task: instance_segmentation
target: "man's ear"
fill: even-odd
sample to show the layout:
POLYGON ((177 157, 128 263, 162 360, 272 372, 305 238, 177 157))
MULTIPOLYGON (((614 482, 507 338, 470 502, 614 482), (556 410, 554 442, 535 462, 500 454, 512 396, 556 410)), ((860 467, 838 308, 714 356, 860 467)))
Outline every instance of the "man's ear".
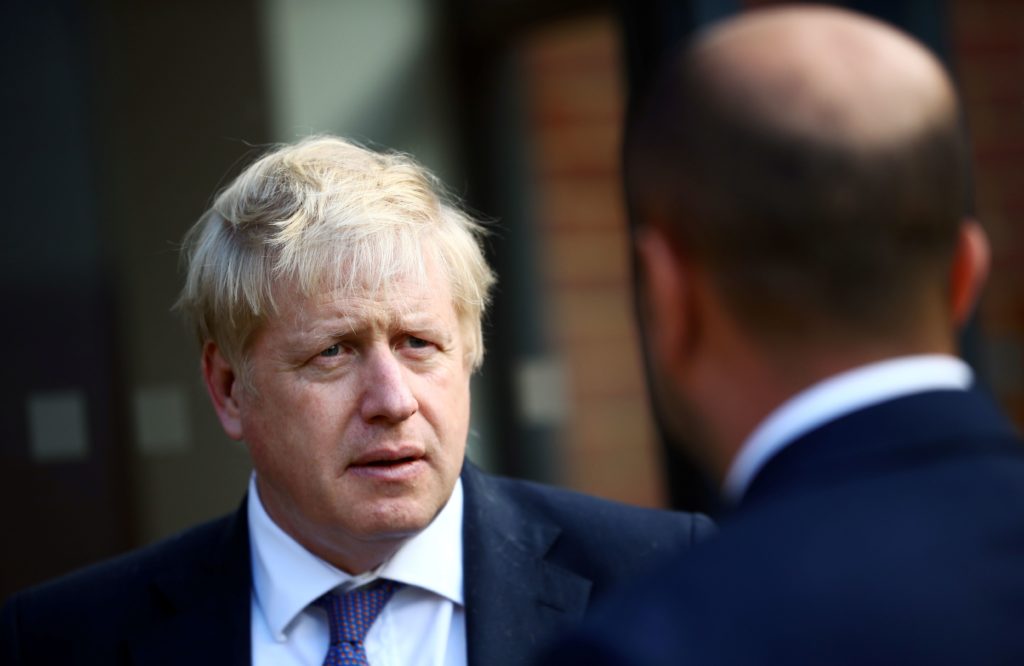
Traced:
POLYGON ((657 225, 638 229, 635 242, 639 262, 642 300, 641 310, 645 319, 644 323, 652 361, 664 370, 672 372, 679 369, 686 363, 690 346, 694 323, 691 319, 690 286, 687 279, 685 261, 667 233, 657 225))
POLYGON ((990 263, 990 245, 986 234, 977 220, 968 218, 962 222, 959 231, 950 274, 950 299, 951 311, 954 323, 958 327, 964 325, 974 309, 988 274, 990 263))
POLYGON ((209 341, 204 343, 202 357, 202 372, 206 386, 214 407, 225 433, 234 440, 241 440, 243 436, 239 400, 242 389, 237 375, 223 356, 215 342, 209 341))

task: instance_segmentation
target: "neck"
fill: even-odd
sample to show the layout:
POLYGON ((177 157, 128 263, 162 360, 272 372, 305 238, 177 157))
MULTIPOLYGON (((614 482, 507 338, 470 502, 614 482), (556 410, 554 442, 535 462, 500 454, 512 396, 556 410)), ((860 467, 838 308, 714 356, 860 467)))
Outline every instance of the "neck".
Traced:
POLYGON ((706 464, 715 479, 721 484, 743 444, 758 425, 788 399, 817 383, 840 373, 875 362, 898 357, 921 354, 953 354, 952 343, 914 345, 866 344, 845 348, 829 348, 826 344, 817 349, 810 342, 787 353, 776 349, 769 355, 750 347, 732 350, 699 368, 692 385, 700 388, 691 392, 694 407, 702 417, 708 442, 706 464))
POLYGON ((362 538, 336 526, 311 521, 297 511, 288 511, 287 506, 275 501, 276 496, 262 483, 262 479, 257 474, 256 481, 260 502, 269 518, 282 530, 309 552, 350 575, 359 575, 375 569, 392 557, 413 534, 404 533, 376 535, 372 538, 362 538))
POLYGON ((360 544, 356 547, 350 547, 342 549, 335 547, 331 544, 313 543, 308 544, 300 542, 308 550, 329 563, 348 574, 355 576, 374 570, 388 560, 397 552, 407 539, 403 538, 398 540, 372 544, 366 543, 360 544))

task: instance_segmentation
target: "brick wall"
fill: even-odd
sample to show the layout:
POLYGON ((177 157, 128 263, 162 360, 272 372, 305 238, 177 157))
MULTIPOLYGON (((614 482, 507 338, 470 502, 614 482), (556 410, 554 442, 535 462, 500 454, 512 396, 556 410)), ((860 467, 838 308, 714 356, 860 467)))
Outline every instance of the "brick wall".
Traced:
POLYGON ((1024 280, 1024 97, 1024 4, 1015 0, 958 0, 951 3, 951 36, 954 65, 967 114, 973 149, 977 214, 991 237, 993 262, 991 275, 979 311, 979 319, 985 347, 985 369, 993 389, 1019 426, 1024 426, 1024 280))
POLYGON ((625 100, 618 28, 611 16, 592 16, 546 26, 530 35, 520 50, 526 85, 528 127, 537 209, 534 216, 542 249, 541 266, 555 344, 565 366, 569 408, 563 442, 567 484, 581 490, 642 505, 663 504, 662 482, 654 458, 654 440, 640 364, 629 289, 630 279, 627 232, 619 174, 619 143, 625 100))

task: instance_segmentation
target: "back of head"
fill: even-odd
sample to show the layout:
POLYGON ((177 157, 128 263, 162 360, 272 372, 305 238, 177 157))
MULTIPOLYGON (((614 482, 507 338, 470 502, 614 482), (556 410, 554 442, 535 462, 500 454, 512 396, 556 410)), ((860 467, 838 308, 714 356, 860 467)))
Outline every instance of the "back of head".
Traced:
POLYGON ((386 290, 399 277, 423 277, 427 260, 435 261, 449 281, 456 310, 465 331, 470 362, 478 366, 483 354, 481 320, 494 277, 484 258, 480 242, 482 227, 446 199, 440 181, 405 154, 374 152, 337 137, 319 136, 273 149, 249 166, 224 190, 186 236, 184 254, 188 264, 186 283, 177 303, 194 325, 200 341, 214 340, 232 365, 242 369, 246 346, 261 322, 276 312, 276 292, 282 284, 309 297, 330 290, 364 290, 371 294, 386 290))
POLYGON ((701 35, 664 74, 626 137, 627 190, 641 221, 665 224, 689 258, 707 268, 726 306, 746 329, 775 344, 800 341, 793 334, 885 338, 911 334, 921 314, 941 302, 965 198, 965 154, 955 94, 939 63, 921 46, 895 29, 868 18, 835 8, 803 7, 753 11, 701 35))

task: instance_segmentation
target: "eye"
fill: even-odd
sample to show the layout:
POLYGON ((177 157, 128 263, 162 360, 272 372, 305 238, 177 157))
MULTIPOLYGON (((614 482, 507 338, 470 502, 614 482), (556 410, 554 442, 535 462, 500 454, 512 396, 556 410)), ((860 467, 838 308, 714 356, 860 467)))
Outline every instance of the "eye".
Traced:
POLYGON ((408 346, 414 349, 423 349, 431 346, 431 343, 425 339, 414 336, 409 336, 406 341, 408 346))
POLYGON ((396 348, 402 350, 416 358, 425 358, 431 355, 441 347, 431 338, 420 337, 415 335, 404 335, 400 340, 396 348))
POLYGON ((338 356, 341 352, 341 348, 339 344, 334 344, 329 347, 321 351, 319 354, 320 357, 333 357, 338 356))

